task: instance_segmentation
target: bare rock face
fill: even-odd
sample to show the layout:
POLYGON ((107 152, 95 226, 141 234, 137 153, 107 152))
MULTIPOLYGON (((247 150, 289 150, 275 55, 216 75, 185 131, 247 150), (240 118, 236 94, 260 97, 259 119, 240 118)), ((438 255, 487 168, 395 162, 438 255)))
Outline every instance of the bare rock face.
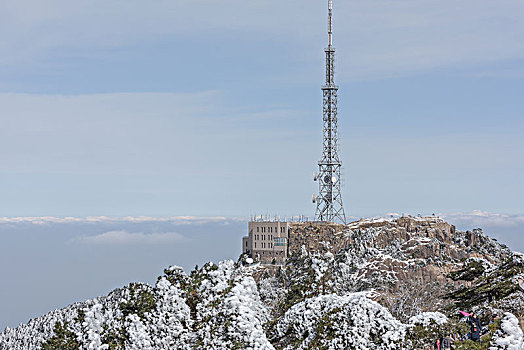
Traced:
POLYGON ((450 307, 454 301, 445 296, 457 290, 471 287, 476 279, 485 273, 495 269, 513 254, 509 249, 486 236, 480 229, 465 232, 457 231, 454 226, 437 217, 420 217, 407 216, 398 218, 363 219, 346 225, 323 223, 298 223, 293 225, 289 238, 290 268, 300 263, 293 263, 293 257, 302 256, 306 253, 313 256, 334 256, 324 269, 329 272, 333 281, 333 288, 338 292, 355 292, 373 289, 377 292, 376 299, 406 318, 419 312, 430 311, 437 308, 450 307), (402 305, 409 305, 412 311, 406 311, 402 305), (464 276, 460 277, 456 272, 462 270, 464 276))

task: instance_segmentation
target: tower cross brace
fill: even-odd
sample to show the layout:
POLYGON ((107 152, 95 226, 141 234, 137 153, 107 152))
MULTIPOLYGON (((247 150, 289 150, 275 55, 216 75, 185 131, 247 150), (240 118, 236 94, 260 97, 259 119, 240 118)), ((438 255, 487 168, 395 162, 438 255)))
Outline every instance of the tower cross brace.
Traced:
POLYGON ((328 47, 324 49, 326 56, 326 83, 322 86, 323 96, 323 151, 321 160, 318 163, 319 169, 319 173, 315 175, 315 179, 319 184, 319 195, 313 198, 316 205, 315 220, 319 221, 347 223, 341 193, 341 182, 342 164, 338 155, 338 111, 337 107, 338 103, 337 99, 338 87, 335 83, 334 77, 335 73, 335 50, 333 46, 332 36, 333 32, 333 22, 332 17, 333 13, 332 0, 328 0, 328 47))

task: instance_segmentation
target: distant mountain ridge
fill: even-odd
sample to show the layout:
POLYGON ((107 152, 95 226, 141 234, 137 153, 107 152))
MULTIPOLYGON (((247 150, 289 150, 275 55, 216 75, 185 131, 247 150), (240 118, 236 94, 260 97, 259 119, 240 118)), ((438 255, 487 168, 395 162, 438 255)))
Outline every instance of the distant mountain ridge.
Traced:
POLYGON ((524 286, 524 255, 515 252, 485 235, 480 229, 465 232, 457 231, 454 226, 436 217, 406 217, 363 219, 347 225, 308 223, 295 223, 289 239, 290 256, 285 266, 250 263, 246 256, 241 256, 237 262, 225 261, 218 264, 209 263, 187 274, 179 267, 167 268, 154 287, 138 282, 114 291, 107 296, 76 304, 49 313, 13 329, 7 329, 0 334, 0 349, 323 349, 416 349, 432 343, 439 336, 452 331, 466 332, 467 328, 456 313, 458 309, 479 312, 486 325, 494 313, 502 316, 479 346, 486 349, 523 350, 524 286))

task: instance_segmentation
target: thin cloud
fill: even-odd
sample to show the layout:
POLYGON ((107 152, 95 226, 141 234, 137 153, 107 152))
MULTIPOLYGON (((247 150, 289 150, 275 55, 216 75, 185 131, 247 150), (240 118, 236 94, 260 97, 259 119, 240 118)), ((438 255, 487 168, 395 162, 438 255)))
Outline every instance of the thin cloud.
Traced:
MULTIPOLYGON (((158 2, 153 7, 147 2, 133 2, 113 1, 110 6, 101 0, 82 2, 46 1, 44 7, 38 0, 20 2, 12 1, 0 14, 0 19, 10 31, 0 49, 0 64, 25 64, 53 54, 54 50, 63 47, 100 52, 101 48, 127 47, 168 37, 192 38, 217 33, 224 38, 229 34, 264 38, 271 37, 291 43, 298 55, 304 51, 305 43, 315 39, 325 39, 325 3, 311 0, 250 2, 237 0, 225 1, 206 0, 158 2), (286 31, 285 37, 279 34, 286 31)), ((488 1, 456 0, 409 0, 399 1, 377 0, 378 1, 337 2, 335 11, 336 45, 342 50, 352 51, 348 66, 341 60, 341 77, 361 79, 377 76, 396 76, 415 71, 438 68, 446 65, 467 64, 519 59, 524 56, 522 2, 511 0, 488 1), (352 72, 359 72, 356 77, 352 72)))
POLYGON ((524 215, 520 214, 505 214, 476 210, 468 213, 460 212, 445 214, 438 214, 442 217, 452 223, 463 226, 478 227, 490 226, 509 227, 515 227, 520 225, 524 225, 524 215))
POLYGON ((209 217, 187 216, 158 217, 142 216, 110 217, 106 216, 86 217, 61 217, 44 216, 40 217, 0 217, 0 224, 32 224, 36 225, 59 224, 90 223, 107 223, 111 224, 118 223, 162 223, 185 224, 200 224, 226 222, 226 221, 235 219, 229 219, 225 217, 209 217))
POLYGON ((148 234, 139 232, 137 233, 132 233, 122 230, 120 231, 111 231, 92 236, 81 236, 76 239, 77 242, 95 245, 144 245, 142 244, 150 245, 167 244, 179 242, 186 238, 182 235, 176 232, 160 233, 154 233, 148 234))

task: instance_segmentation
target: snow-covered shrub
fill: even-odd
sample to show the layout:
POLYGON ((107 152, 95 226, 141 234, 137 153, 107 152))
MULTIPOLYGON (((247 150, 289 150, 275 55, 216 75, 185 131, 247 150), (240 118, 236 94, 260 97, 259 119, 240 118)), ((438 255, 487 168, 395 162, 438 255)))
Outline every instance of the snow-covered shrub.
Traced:
POLYGON ((405 326, 392 317, 389 311, 377 303, 368 299, 364 293, 356 293, 343 296, 332 294, 310 298, 291 307, 278 322, 275 327, 274 338, 284 349, 312 349, 316 348, 337 349, 397 349, 401 348, 405 333, 405 326))
POLYGON ((424 312, 410 318, 408 324, 409 322, 407 338, 413 348, 421 348, 433 344, 435 340, 449 334, 458 333, 463 333, 467 328, 465 323, 461 323, 457 320, 450 320, 443 314, 439 312, 424 312))
POLYGON ((54 330, 54 335, 42 344, 42 350, 54 350, 58 349, 63 350, 79 350, 80 344, 77 339, 76 334, 69 330, 67 322, 65 325, 61 322, 56 322, 54 330))
POLYGON ((149 330, 155 349, 188 349, 191 342, 190 328, 192 324, 190 316, 190 309, 183 297, 183 292, 179 282, 170 283, 166 277, 161 277, 157 283, 155 289, 156 301, 156 308, 150 313, 146 317, 149 330))
POLYGON ((419 325, 426 327, 430 326, 433 323, 437 325, 442 325, 448 322, 448 318, 443 314, 439 312, 425 312, 418 315, 414 316, 409 319, 409 324, 414 326, 419 325))
POLYGON ((125 348, 131 350, 154 350, 151 338, 147 328, 137 314, 131 314, 126 317, 125 326, 128 337, 125 348))
POLYGON ((521 328, 520 328, 518 319, 513 314, 509 313, 505 313, 504 317, 501 324, 501 329, 496 332, 493 337, 491 344, 490 350, 497 350, 501 349, 508 350, 524 350, 524 336, 521 328))
POLYGON ((237 271, 232 261, 225 261, 216 266, 204 267, 201 273, 207 275, 198 288, 199 302, 196 308, 197 312, 195 327, 196 344, 198 348, 209 349, 237 349, 270 350, 274 349, 267 339, 262 325, 267 322, 268 311, 260 299, 255 281, 251 276, 249 268, 240 267, 237 271))

